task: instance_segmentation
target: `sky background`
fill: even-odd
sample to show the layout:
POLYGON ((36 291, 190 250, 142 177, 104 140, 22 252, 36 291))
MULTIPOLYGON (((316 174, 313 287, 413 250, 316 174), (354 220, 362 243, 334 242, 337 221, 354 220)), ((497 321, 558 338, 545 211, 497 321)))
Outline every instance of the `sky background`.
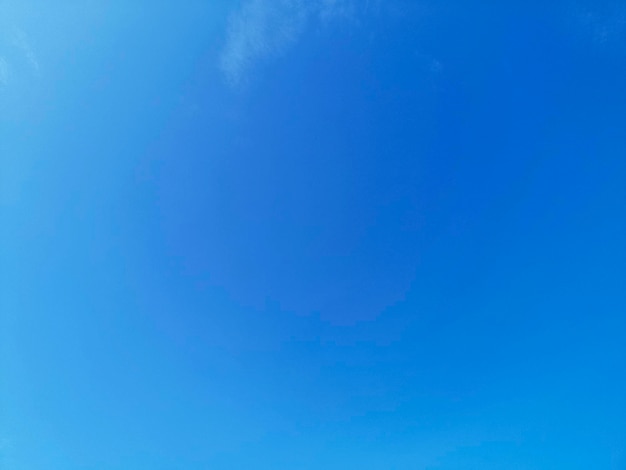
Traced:
POLYGON ((0 467, 7 470, 140 469, 482 469, 626 469, 626 2, 614 0, 472 2, 420 0, 73 1, 0 1, 0 467))

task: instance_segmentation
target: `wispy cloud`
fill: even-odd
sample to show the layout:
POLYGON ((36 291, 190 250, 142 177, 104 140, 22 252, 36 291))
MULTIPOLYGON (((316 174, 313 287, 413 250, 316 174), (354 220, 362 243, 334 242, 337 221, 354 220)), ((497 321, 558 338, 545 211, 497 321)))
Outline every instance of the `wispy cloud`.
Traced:
POLYGON ((39 72, 40 68, 39 62, 36 55, 31 47, 27 37, 26 33, 20 29, 14 29, 11 42, 17 48, 21 51, 31 67, 37 72, 39 72))
POLYGON ((26 72, 30 75, 38 76, 40 72, 40 63, 31 45, 25 32, 18 28, 15 27, 11 28, 7 28, 0 37, 0 50, 5 54, 0 56, 0 88, 5 88, 25 77, 24 72, 26 72))
MULTIPOLYGON (((357 13, 355 2, 343 0, 322 0, 319 4, 317 13, 321 21, 326 22, 338 19, 351 20, 356 17, 357 13)), ((364 9, 367 10, 368 6, 367 0, 363 4, 364 9)))
MULTIPOLYGON (((354 18, 357 12, 355 0, 245 0, 229 19, 225 46, 220 57, 220 68, 231 85, 238 85, 245 81, 257 62, 279 56, 295 43, 310 22, 315 21, 326 23, 333 20, 354 18)), ((363 4, 367 7, 367 2, 363 4)))
POLYGON ((576 10, 575 16, 580 24, 592 34, 594 40, 599 43, 605 43, 622 38, 626 33, 626 4, 619 2, 615 2, 614 4, 610 4, 604 8, 593 6, 585 8, 579 6, 576 10))

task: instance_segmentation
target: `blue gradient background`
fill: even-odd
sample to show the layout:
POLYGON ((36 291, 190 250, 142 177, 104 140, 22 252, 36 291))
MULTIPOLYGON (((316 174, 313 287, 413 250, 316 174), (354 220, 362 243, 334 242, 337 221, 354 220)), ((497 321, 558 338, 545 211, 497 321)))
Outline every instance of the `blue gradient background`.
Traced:
MULTIPOLYGON (((625 469, 626 458, 626 7, 620 1, 526 2, 328 1, 325 19, 310 13, 281 44, 252 42, 249 61, 230 73, 222 67, 239 25, 247 6, 272 9, 270 1, 229 2, 15 1, 0 1, 0 154, 1 185, 0 268, 0 467, 7 470, 80 469, 625 469)), ((288 13, 265 23, 278 32, 307 4, 291 0, 288 13)))

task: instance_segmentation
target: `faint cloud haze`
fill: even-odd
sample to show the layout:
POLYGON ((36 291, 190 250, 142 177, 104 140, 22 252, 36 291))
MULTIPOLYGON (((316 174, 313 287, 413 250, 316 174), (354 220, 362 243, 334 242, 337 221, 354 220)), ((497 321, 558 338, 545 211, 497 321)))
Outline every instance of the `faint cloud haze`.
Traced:
MULTIPOLYGON (((318 14, 321 21, 326 22, 337 19, 350 20, 356 18, 356 8, 354 2, 343 0, 321 0, 319 6, 318 14)), ((367 10, 367 2, 364 2, 365 8, 367 10)))
POLYGON ((28 70, 35 75, 38 75, 40 71, 40 65, 37 57, 28 40, 26 33, 22 30, 18 28, 10 28, 3 37, 0 37, 0 53, 4 53, 0 57, 0 87, 8 87, 14 78, 19 78, 20 74, 20 69, 24 70, 28 70))
POLYGON ((220 64, 222 71, 231 84, 237 84, 241 82, 245 74, 255 62, 262 58, 279 54, 294 41, 302 31, 308 14, 304 1, 292 0, 274 2, 269 0, 249 0, 230 18, 228 27, 226 45, 222 53, 220 64))
MULTIPOLYGON (((228 22, 226 41, 220 57, 219 67, 231 85, 237 85, 244 82, 256 63, 260 61, 279 56, 295 43, 310 22, 315 21, 326 23, 337 19, 350 20, 355 18, 357 14, 356 2, 352 0, 246 0, 231 16, 228 22)), ((368 1, 364 4, 366 12, 368 1)))
POLYGON ((597 7, 577 8, 575 15, 580 23, 593 35, 593 39, 599 43, 603 43, 618 39, 624 36, 626 32, 626 3, 615 3, 603 8, 597 7))
POLYGON ((37 72, 39 72, 40 68, 39 62, 34 52, 29 43, 27 36, 23 30, 19 29, 14 29, 12 37, 12 44, 22 52, 31 67, 37 72))
POLYGON ((8 64, 4 58, 0 56, 0 86, 6 86, 8 82, 9 74, 9 68, 8 64))

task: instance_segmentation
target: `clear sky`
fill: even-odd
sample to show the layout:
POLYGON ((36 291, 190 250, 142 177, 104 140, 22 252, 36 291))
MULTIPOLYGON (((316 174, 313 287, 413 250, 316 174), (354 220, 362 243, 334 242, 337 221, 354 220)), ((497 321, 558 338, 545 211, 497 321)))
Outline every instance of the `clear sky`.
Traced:
POLYGON ((326 469, 497 470, 626 470, 626 3, 620 0, 524 1, 409 0, 61 1, 0 0, 0 468, 10 470, 326 469))

